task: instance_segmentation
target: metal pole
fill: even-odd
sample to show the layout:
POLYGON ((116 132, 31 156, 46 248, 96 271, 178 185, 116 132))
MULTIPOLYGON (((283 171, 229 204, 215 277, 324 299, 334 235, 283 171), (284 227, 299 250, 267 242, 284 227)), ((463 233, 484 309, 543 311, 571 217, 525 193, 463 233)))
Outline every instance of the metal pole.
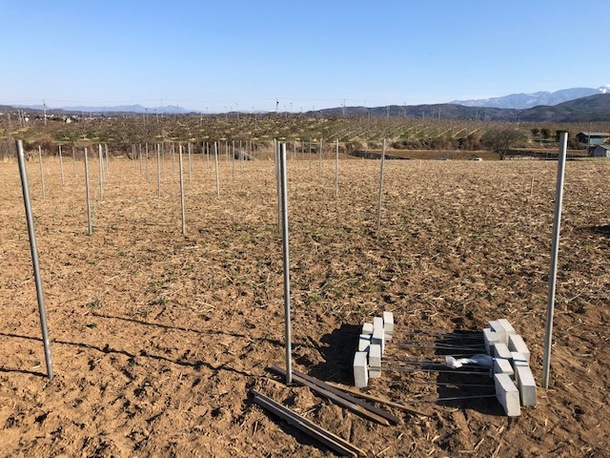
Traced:
POLYGON ((158 184, 157 197, 160 198, 161 196, 161 166, 160 147, 158 143, 157 146, 157 186, 158 184))
POLYGON ((279 144, 277 140, 274 140, 274 160, 276 180, 277 198, 277 203, 278 231, 281 232, 282 230, 282 225, 281 192, 280 190, 281 186, 281 178, 279 160, 280 153, 279 152, 279 144))
POLYGON ((383 195, 384 171, 385 158, 386 146, 386 141, 384 138, 383 142, 383 146, 381 159, 380 178, 378 204, 377 222, 376 229, 378 230, 380 229, 381 221, 382 201, 383 195))
POLYGON ((145 166, 146 178, 146 182, 149 183, 149 152, 148 143, 146 143, 145 146, 145 166))
POLYGON ((214 141, 214 147, 215 165, 216 185, 216 190, 217 196, 219 199, 220 195, 219 172, 218 153, 218 143, 214 141))
POLYGON ((40 170, 41 184, 42 196, 43 200, 46 200, 45 191, 44 175, 43 171, 42 156, 41 151, 41 147, 40 144, 38 148, 39 154, 39 160, 40 170))
POLYGON ((87 234, 92 236, 93 227, 92 222, 90 201, 89 178, 88 155, 88 151, 86 147, 84 150, 85 180, 86 203, 88 222, 88 227, 87 234))
POLYGON ((62 186, 66 185, 65 184, 64 169, 63 164, 62 149, 61 145, 58 146, 59 160, 60 164, 61 180, 62 186))
POLYGON ((99 180, 100 196, 100 200, 104 201, 103 200, 103 185, 104 179, 103 162, 103 158, 102 145, 100 144, 98 145, 99 169, 99 180))
POLYGON ((192 167, 192 146, 190 142, 187 144, 188 158, 188 182, 191 183, 192 167))
POLYGON ((555 301, 555 296, 557 269, 557 264, 559 249, 559 241, 561 220, 563 193, 563 186, 565 170, 565 161, 567 153, 567 147, 568 133, 563 131, 560 135, 560 148, 558 161, 557 182, 555 205, 555 216, 553 228, 553 237, 551 253, 551 263, 549 279, 549 286, 546 321, 544 348, 543 371, 543 388, 548 388, 549 381, 550 363, 552 340, 553 320, 555 301))
POLYGON ((282 225, 284 277, 284 294, 285 316, 286 359, 286 384, 292 384, 292 367, 291 344, 291 319, 290 315, 291 311, 290 298, 290 273, 289 250, 288 206, 287 187, 286 154, 286 143, 279 143, 279 150, 280 187, 281 195, 282 225))
POLYGON ((22 186, 23 197, 28 230, 36 289, 44 349, 48 379, 53 379, 52 360, 48 333, 46 313, 40 271, 34 226, 34 222, 32 214, 24 155, 23 144, 21 140, 16 141, 18 159, 22 186))
POLYGON ((339 141, 337 138, 336 143, 336 159, 335 163, 336 167, 335 174, 335 190, 334 197, 336 200, 338 196, 339 178, 339 141))
POLYGON ((109 176, 109 166, 110 168, 109 151, 108 146, 106 143, 104 146, 105 150, 106 164, 106 169, 105 175, 108 176, 109 176))
POLYGON ((184 187, 183 166, 182 149, 182 145, 179 145, 179 166, 180 184, 181 206, 182 230, 182 234, 186 236, 186 229, 185 210, 184 187))

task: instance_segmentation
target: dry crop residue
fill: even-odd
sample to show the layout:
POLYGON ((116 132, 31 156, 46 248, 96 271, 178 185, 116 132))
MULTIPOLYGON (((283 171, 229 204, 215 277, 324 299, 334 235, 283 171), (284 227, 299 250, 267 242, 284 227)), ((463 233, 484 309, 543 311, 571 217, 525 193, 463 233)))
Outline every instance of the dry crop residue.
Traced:
MULTIPOLYGON (((567 165, 550 390, 539 389, 539 406, 525 409, 519 418, 507 419, 494 399, 416 405, 430 417, 413 417, 397 410, 404 423, 390 427, 373 424, 313 395, 307 388, 288 387, 265 370, 268 365, 284 363, 282 260, 277 221, 274 166, 269 160, 236 163, 220 163, 221 197, 217 199, 213 165, 195 160, 190 178, 185 178, 187 235, 181 235, 177 165, 167 159, 162 170, 161 198, 157 198, 156 169, 147 179, 141 164, 124 159, 111 160, 102 201, 96 188, 97 164, 92 165, 94 235, 87 237, 83 166, 66 164, 66 184, 62 188, 57 160, 45 158, 46 201, 42 200, 37 164, 28 165, 56 378, 46 380, 32 271, 16 163, 0 163, 0 263, 0 456, 245 456, 333 456, 329 450, 253 405, 249 393, 254 387, 376 456, 603 456, 610 447, 607 396, 610 381, 607 361, 610 291, 609 164, 604 162, 572 162, 567 165)), ((322 379, 351 384, 350 367, 359 323, 384 309, 395 312, 397 342, 413 331, 481 330, 488 320, 506 316, 531 347, 534 376, 540 382, 556 165, 549 162, 514 162, 392 161, 387 163, 381 231, 375 231, 379 162, 341 158, 338 199, 334 199, 334 161, 289 161, 294 367, 322 379)), ((371 393, 405 403, 417 396, 440 396, 440 390, 408 373, 387 371, 371 384, 371 393)))

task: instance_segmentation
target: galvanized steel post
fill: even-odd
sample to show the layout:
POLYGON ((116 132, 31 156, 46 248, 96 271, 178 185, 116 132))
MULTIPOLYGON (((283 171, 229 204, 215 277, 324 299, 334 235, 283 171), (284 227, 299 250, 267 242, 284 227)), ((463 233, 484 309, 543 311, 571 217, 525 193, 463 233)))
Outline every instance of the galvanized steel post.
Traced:
POLYGON ((16 140, 17 152, 25 211, 28 231, 37 296, 38 305, 42 335, 45 357, 47 372, 49 379, 53 378, 52 360, 48 333, 46 311, 45 307, 37 248, 29 191, 25 161, 22 140, 16 140))

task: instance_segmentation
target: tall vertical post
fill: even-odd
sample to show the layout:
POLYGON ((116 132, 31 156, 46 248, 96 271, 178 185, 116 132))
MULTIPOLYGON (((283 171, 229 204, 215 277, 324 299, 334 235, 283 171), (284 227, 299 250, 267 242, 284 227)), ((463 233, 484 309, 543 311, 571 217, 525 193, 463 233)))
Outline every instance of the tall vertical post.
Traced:
POLYGON ((277 197, 277 208, 278 228, 278 232, 282 232, 282 228, 281 191, 280 193, 281 187, 281 176, 279 160, 280 153, 279 150, 279 142, 276 140, 274 140, 274 160, 276 181, 277 197))
POLYGON ((283 255, 284 275, 284 297, 285 319, 286 361, 286 384, 292 384, 292 366, 291 343, 291 322, 290 283, 290 268, 289 245, 288 208, 288 195, 286 160, 286 143, 280 143, 278 152, 279 166, 282 222, 283 255))
POLYGON ((183 166, 183 162, 182 145, 179 145, 179 166, 180 186, 181 208, 182 232, 184 236, 186 233, 186 227, 185 208, 184 187, 183 166))
POLYGON ((40 171, 41 183, 41 188, 42 196, 43 200, 46 200, 45 189, 44 175, 43 168, 43 163, 42 158, 41 147, 40 145, 38 146, 39 158, 40 171))
POLYGON ((379 193, 378 200, 378 207, 376 229, 378 230, 380 229, 381 221, 381 217, 383 194, 384 174, 384 170, 386 147, 386 141, 384 138, 383 143, 381 160, 380 173, 379 193))
POLYGON ((192 167, 192 146, 190 142, 187 144, 188 160, 188 182, 191 183, 192 167))
POLYGON ((52 380, 53 376, 52 359, 51 355, 47 324, 46 312, 40 274, 40 270, 36 240, 29 191, 23 146, 21 139, 16 141, 17 152, 22 188, 27 225, 35 280, 42 335, 45 357, 48 378, 52 380))
POLYGON ((92 236, 93 229, 91 213, 90 196, 89 174, 88 159, 88 151, 86 147, 84 150, 85 181, 86 203, 88 225, 87 234, 92 236))
POLYGON ((62 148, 60 144, 58 147, 58 152, 60 165, 61 181, 62 186, 66 185, 65 184, 64 168, 63 165, 62 148))
POLYGON ((109 166, 110 168, 109 152, 108 145, 106 144, 104 145, 105 151, 106 164, 105 175, 108 176, 109 176, 109 166))
POLYGON ((161 145, 157 144, 157 193, 157 197, 160 198, 161 196, 161 155, 160 146, 161 145))
POLYGON ((99 176, 100 196, 100 200, 103 200, 104 175, 104 163, 102 145, 100 144, 98 145, 99 159, 99 176))
POLYGON ((218 151, 218 143, 214 141, 214 146, 215 166, 216 186, 216 193, 218 198, 220 197, 220 193, 219 172, 218 151))
POLYGON ((543 369, 543 387, 548 389, 550 368, 550 362, 552 342, 553 320, 555 301, 556 280, 557 272, 557 265, 559 250, 559 241, 561 220, 563 193, 563 186, 565 170, 565 163, 567 152, 567 148, 568 132, 561 132, 560 137, 560 148, 558 161, 557 182, 555 204, 555 215, 553 227, 553 236, 551 254, 551 260, 546 320, 544 348, 543 369))
POLYGON ((146 182, 149 183, 149 152, 148 143, 146 143, 145 146, 145 168, 146 178, 146 182))

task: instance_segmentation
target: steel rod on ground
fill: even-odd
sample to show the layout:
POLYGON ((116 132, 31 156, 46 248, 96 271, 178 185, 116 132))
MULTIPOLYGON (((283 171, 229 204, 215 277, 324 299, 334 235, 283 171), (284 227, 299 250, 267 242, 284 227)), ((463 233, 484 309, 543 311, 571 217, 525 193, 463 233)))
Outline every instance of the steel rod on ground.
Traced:
POLYGON ((376 229, 379 230, 381 225, 381 218, 382 204, 383 194, 384 172, 385 157, 386 147, 386 141, 384 138, 383 143, 380 170, 380 177, 379 188, 378 205, 377 220, 376 229))
POLYGON ((87 234, 92 236, 93 229, 91 212, 90 197, 89 173, 88 160, 88 151, 86 147, 84 150, 85 181, 86 203, 88 225, 87 234))
POLYGON ((31 251, 32 261, 36 287, 39 313, 47 372, 49 379, 53 378, 52 360, 48 333, 46 312, 40 274, 40 270, 32 212, 29 191, 22 140, 17 140, 16 143, 18 160, 20 172, 25 211, 31 251))
POLYGON ((179 167, 180 187, 181 209, 182 235, 186 234, 185 204, 184 191, 183 154, 182 145, 179 145, 179 167))
POLYGON ((550 363, 552 342, 553 320, 555 301, 556 282, 560 232, 563 194, 563 186, 565 171, 565 161, 567 153, 567 149, 568 133, 563 131, 560 135, 560 148, 558 162, 556 191, 555 206, 555 215, 553 227, 553 236, 551 254, 551 260, 546 320, 544 348, 543 369, 543 388, 548 388, 549 383, 550 363))
POLYGON ((279 143, 279 150, 280 189, 281 199, 282 221, 283 256, 284 272, 284 297, 285 319, 286 358, 286 384, 292 383, 291 327, 291 319, 290 315, 291 311, 290 294, 290 268, 289 245, 288 208, 288 198, 287 194, 288 190, 287 181, 286 158, 286 143, 279 143))

